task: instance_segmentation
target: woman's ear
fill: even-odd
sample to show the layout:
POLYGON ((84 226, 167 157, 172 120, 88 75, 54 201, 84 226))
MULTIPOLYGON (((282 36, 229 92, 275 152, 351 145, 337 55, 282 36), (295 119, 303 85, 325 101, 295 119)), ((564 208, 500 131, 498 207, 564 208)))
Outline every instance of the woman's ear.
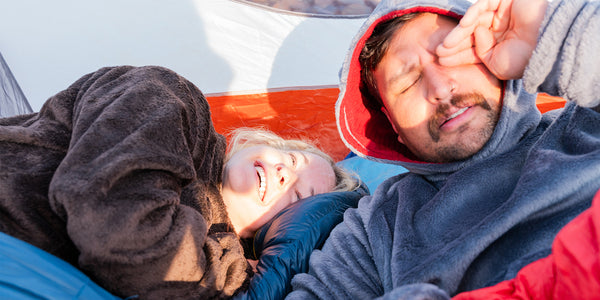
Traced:
POLYGON ((384 114, 388 120, 388 121, 391 125, 394 131, 397 135, 397 140, 401 143, 403 143, 403 141, 399 134, 398 130, 395 125, 390 116, 386 108, 382 104, 381 109, 381 110, 384 114))

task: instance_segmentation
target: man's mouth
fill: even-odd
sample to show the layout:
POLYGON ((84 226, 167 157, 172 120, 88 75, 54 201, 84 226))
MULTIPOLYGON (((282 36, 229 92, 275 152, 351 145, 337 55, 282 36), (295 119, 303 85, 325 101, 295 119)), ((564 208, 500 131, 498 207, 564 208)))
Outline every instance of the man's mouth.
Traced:
POLYGON ((264 198, 266 190, 266 180, 265 171, 263 167, 259 165, 255 165, 255 168, 257 172, 259 180, 258 195, 260 200, 264 202, 264 198))
POLYGON ((489 111, 493 111, 490 105, 480 93, 471 93, 469 94, 460 94, 454 95, 449 104, 446 103, 438 105, 434 116, 429 121, 428 128, 430 136, 434 142, 439 142, 441 133, 448 128, 442 128, 446 125, 452 125, 448 123, 468 112, 472 107, 479 107, 489 111), (461 108, 448 115, 446 115, 458 107, 461 108))
POLYGON ((470 106, 468 107, 464 107, 460 109, 448 117, 440 126, 441 127, 445 124, 457 117, 466 111, 470 108, 470 106))

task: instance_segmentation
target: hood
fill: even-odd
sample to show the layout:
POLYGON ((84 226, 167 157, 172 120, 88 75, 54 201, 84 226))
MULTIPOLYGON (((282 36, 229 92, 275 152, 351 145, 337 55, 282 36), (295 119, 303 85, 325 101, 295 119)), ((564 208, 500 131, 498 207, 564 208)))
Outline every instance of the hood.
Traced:
POLYGON ((494 133, 488 142, 478 153, 464 161, 440 164, 423 162, 414 156, 405 145, 397 141, 397 136, 385 115, 380 111, 366 106, 360 91, 360 76, 361 68, 358 58, 366 40, 371 34, 376 25, 383 21, 406 14, 416 12, 430 12, 460 19, 472 2, 461 0, 423 0, 419 1, 403 0, 383 0, 366 20, 353 40, 340 73, 340 94, 336 104, 336 121, 341 138, 348 148, 359 156, 380 162, 398 164, 413 172, 424 175, 440 174, 453 172, 467 165, 486 157, 497 154, 513 146, 527 133, 536 127, 540 119, 540 114, 535 105, 535 95, 523 93, 521 81, 507 81, 503 83, 503 106, 500 118, 494 133))

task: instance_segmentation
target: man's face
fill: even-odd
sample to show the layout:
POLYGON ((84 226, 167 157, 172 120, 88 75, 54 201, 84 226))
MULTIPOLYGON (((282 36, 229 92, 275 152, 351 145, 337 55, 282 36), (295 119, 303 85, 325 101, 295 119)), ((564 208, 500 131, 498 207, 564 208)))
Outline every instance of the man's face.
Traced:
POLYGON ((445 67, 440 65, 435 50, 449 32, 456 26, 457 22, 453 19, 435 14, 426 13, 404 24, 393 36, 388 50, 375 70, 374 74, 387 116, 398 134, 398 140, 405 145, 416 155, 425 161, 434 162, 449 162, 467 158, 479 151, 492 135, 500 113, 501 101, 501 83, 481 64, 473 64, 454 67, 445 67))

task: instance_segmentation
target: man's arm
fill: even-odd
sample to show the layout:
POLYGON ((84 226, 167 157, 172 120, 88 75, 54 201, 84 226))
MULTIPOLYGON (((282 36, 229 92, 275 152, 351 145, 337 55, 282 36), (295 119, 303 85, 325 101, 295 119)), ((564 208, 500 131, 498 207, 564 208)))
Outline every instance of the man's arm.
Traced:
POLYGON ((376 230, 378 237, 374 237, 378 241, 370 240, 367 232, 369 213, 368 200, 373 199, 368 195, 357 209, 348 209, 344 216, 344 222, 340 223, 331 233, 322 249, 314 251, 310 259, 309 273, 295 275, 292 281, 294 291, 285 299, 366 299, 389 300, 414 300, 418 299, 439 300, 446 300, 450 298, 445 291, 433 284, 423 283, 408 284, 393 288, 390 261, 378 261, 381 257, 385 257, 391 253, 391 245, 385 243, 393 240, 386 229, 382 228, 376 230), (379 256, 373 253, 379 251, 379 256))
POLYGON ((440 64, 448 66, 476 63, 483 63, 497 77, 502 80, 515 79, 521 78, 533 51, 536 46, 539 29, 543 19, 547 4, 546 0, 479 0, 470 7, 455 29, 449 33, 437 50, 440 64))
POLYGON ((294 290, 286 299, 372 299, 383 294, 383 287, 373 259, 373 255, 365 229, 363 218, 360 213, 360 203, 358 209, 348 209, 344 215, 344 221, 334 228, 321 250, 314 251, 309 261, 309 273, 296 275, 291 282, 294 290))
POLYGON ((600 112, 600 87, 598 83, 600 79, 600 53, 600 3, 596 1, 578 0, 554 1, 549 4, 546 17, 541 28, 537 46, 525 71, 523 79, 525 88, 530 92, 543 92, 562 97, 584 107, 591 107, 600 112))
POLYGON ((471 63, 484 63, 492 73, 501 79, 518 79, 523 78, 525 87, 530 93, 543 92, 576 102, 580 106, 597 108, 600 104, 600 87, 597 83, 600 78, 599 57, 600 42, 598 38, 600 31, 600 3, 586 0, 553 1, 549 3, 544 0, 480 0, 469 9, 459 24, 446 38, 437 50, 441 64, 449 66, 471 63))

